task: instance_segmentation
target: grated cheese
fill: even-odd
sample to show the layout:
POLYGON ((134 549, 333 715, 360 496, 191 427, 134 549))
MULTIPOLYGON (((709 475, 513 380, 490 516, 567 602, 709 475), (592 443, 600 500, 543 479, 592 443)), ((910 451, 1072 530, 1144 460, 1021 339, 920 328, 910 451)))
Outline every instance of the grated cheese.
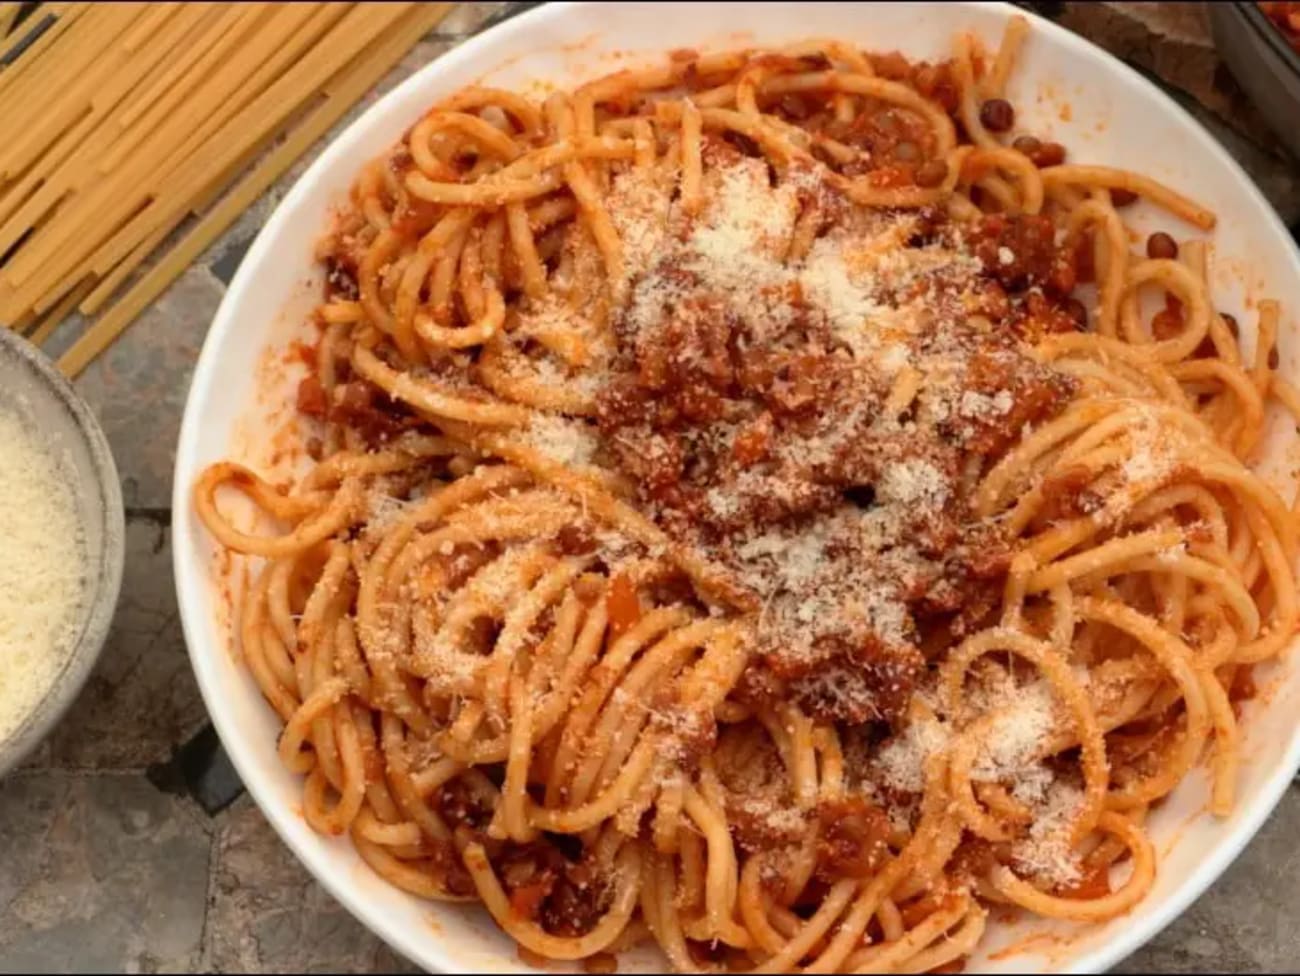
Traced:
POLYGON ((947 501, 949 491, 947 480, 935 466, 922 459, 911 459, 886 465, 878 490, 881 500, 905 506, 919 506, 936 509, 947 501))
POLYGON ((859 359, 870 357, 878 347, 868 325, 869 320, 882 314, 883 308, 870 296, 869 291, 852 280, 843 253, 843 242, 838 239, 824 238, 815 243, 798 278, 805 296, 811 303, 823 310, 835 335, 848 346, 859 359))
POLYGON ((947 725, 939 721, 911 721, 903 732, 886 743, 876 755, 875 762, 884 784, 896 790, 911 793, 920 793, 924 786, 924 765, 931 756, 943 751, 950 741, 951 733, 947 725))
POLYGON ((972 773, 978 778, 998 780, 1019 774, 1035 757, 1038 749, 1048 738, 1055 725, 1055 706, 1053 693, 1049 685, 1042 681, 1008 693, 1006 705, 992 707, 994 718, 982 749, 972 773))
POLYGON ((697 252, 712 272, 721 274, 724 279, 753 268, 768 275, 779 268, 778 262, 798 214, 798 196, 788 183, 771 188, 765 162, 747 158, 718 172, 719 185, 705 212, 703 220, 690 239, 689 247, 697 252))
POLYGON ((389 493, 387 485, 381 482, 367 492, 365 498, 367 513, 366 523, 367 531, 377 535, 388 531, 411 506, 411 502, 395 497, 389 493))
POLYGON ((1010 789, 1011 796, 1019 802, 1031 807, 1040 807, 1048 800, 1049 792, 1055 781, 1055 776, 1049 768, 1039 763, 1022 769, 1017 775, 1010 789))
POLYGON ((634 169, 618 175, 612 182, 611 193, 607 208, 623 246, 624 268, 627 278, 634 279, 647 271, 666 241, 670 195, 664 187, 639 170, 634 169))
POLYGON ((525 434, 528 444, 552 460, 568 466, 590 465, 599 443, 591 430, 582 422, 559 416, 538 414, 534 416, 525 434))
POLYGON ((959 404, 959 413, 962 417, 974 419, 990 419, 1007 414, 1014 406, 1014 398, 1010 391, 1004 389, 991 396, 971 390, 964 391, 959 404))
POLYGON ((1120 467, 1122 478, 1131 485, 1145 484, 1162 479, 1172 473, 1177 445, 1176 435, 1163 424, 1158 417, 1143 409, 1140 421, 1129 430, 1129 446, 1131 453, 1120 467))
MULTIPOLYGON (((703 208, 694 214, 635 169, 614 179, 611 188, 628 276, 628 300, 615 319, 614 370, 627 371, 631 383, 651 385, 678 373, 720 395, 716 418, 710 397, 682 406, 686 429, 661 436, 655 426, 678 421, 611 414, 622 431, 611 438, 623 464, 639 478, 648 470, 694 490, 646 500, 653 518, 692 545, 709 546, 758 608, 756 654, 814 714, 849 721, 898 718, 923 665, 912 608, 928 594, 946 600, 952 595, 946 551, 963 519, 958 440, 1005 427, 1016 401, 1013 389, 988 389, 989 380, 1043 371, 1005 340, 971 327, 968 306, 987 272, 958 230, 926 234, 917 215, 849 208, 811 170, 795 167, 775 178, 763 160, 705 159, 703 208), (835 227, 815 238, 799 258, 789 253, 802 201, 811 195, 836 214, 835 227), (746 391, 737 403, 723 388, 738 359, 761 378, 769 349, 773 380, 761 380, 778 406, 757 414, 758 401, 746 391), (796 423, 792 418, 811 400, 821 407, 796 423), (802 373, 800 352, 818 366, 802 373)), ((567 455, 559 432, 537 428, 528 436, 552 457, 567 455)))
POLYGON ((84 543, 66 471, 40 442, 31 426, 13 414, 0 413, 0 538, 0 741, 14 732, 39 703, 53 683, 71 648, 79 608, 84 596, 84 543))
POLYGON ((1028 836, 1012 845, 1012 859, 1018 869, 1046 885, 1063 886, 1075 883, 1082 878, 1079 854, 1072 848, 1070 835, 1074 819, 1083 801, 1083 794, 1078 788, 1066 783, 1057 782, 1047 790, 1045 798, 1035 805, 1035 816, 1030 826, 1028 836))

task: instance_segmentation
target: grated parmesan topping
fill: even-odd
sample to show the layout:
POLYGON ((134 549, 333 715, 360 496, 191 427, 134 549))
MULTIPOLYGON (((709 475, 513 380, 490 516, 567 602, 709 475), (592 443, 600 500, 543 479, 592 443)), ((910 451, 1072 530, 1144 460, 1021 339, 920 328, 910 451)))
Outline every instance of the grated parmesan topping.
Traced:
POLYGON ((1080 857, 1071 844, 1071 832, 1073 824, 1083 800, 1083 794, 1078 788, 1066 783, 1057 782, 1042 790, 1042 798, 1033 804, 1034 818, 1030 825, 1028 836, 1012 845, 1012 860, 1017 869, 1047 886, 1058 887, 1072 884, 1081 880, 1080 857))
POLYGON ((377 535, 381 535, 389 530, 412 505, 416 498, 406 499, 396 497, 389 491, 389 486, 381 480, 375 483, 366 493, 365 500, 367 514, 365 522, 367 532, 377 535))
MULTIPOLYGON (((526 549, 510 548, 475 572, 458 592, 484 616, 499 617, 506 611, 511 602, 530 580, 526 570, 530 553, 526 549)), ((452 684, 472 680, 487 660, 466 650, 463 628, 444 622, 434 633, 426 633, 416 628, 413 633, 415 651, 439 682, 452 684)), ((444 601, 452 594, 439 594, 444 601)))
POLYGON ((961 417, 986 419, 1006 415, 1013 407, 1014 399, 1009 390, 1001 390, 992 396, 967 389, 962 393, 959 406, 959 413, 961 417))
POLYGON ((766 283, 780 284, 788 273, 779 262, 798 213, 797 196, 789 184, 771 188, 766 164, 759 160, 746 158, 738 163, 711 173, 717 183, 697 227, 686 241, 686 252, 691 255, 690 265, 707 278, 712 286, 726 289, 766 283))
POLYGON ((1012 383, 1056 381, 1018 349, 1015 338, 968 311, 986 273, 958 230, 930 234, 920 215, 843 206, 814 171, 800 166, 775 179, 765 162, 706 144, 703 207, 693 215, 644 174, 633 171, 612 180, 615 221, 626 242, 628 302, 613 321, 617 342, 610 383, 598 398, 601 432, 623 471, 641 489, 643 507, 677 539, 718 555, 758 606, 757 650, 770 675, 816 715, 854 721, 899 717, 922 670, 913 607, 921 599, 960 606, 964 590, 949 568, 975 550, 996 553, 996 531, 970 519, 961 480, 968 440, 1005 427, 1016 399, 1012 383), (787 256, 802 207, 810 200, 842 216, 794 260, 787 256), (649 414, 627 385, 646 389, 657 410, 649 414), (868 489, 848 498, 844 487, 868 489))
POLYGON ((885 467, 878 488, 878 498, 887 503, 909 506, 920 506, 937 509, 946 502, 950 488, 942 472, 931 463, 922 459, 910 459, 885 467))
POLYGON ((908 793, 920 793, 924 786, 924 766, 930 757, 946 749, 951 739, 951 732, 948 726, 940 720, 910 722, 902 734, 894 737, 882 747, 875 757, 874 764, 879 771, 883 783, 893 789, 908 793))
POLYGON ((1055 698, 1050 686, 1041 681, 1032 685, 1006 693, 1007 704, 989 706, 992 722, 973 770, 976 778, 999 780, 1018 775, 1032 762, 1043 743, 1047 741, 1055 725, 1055 698))
MULTIPOLYGON (((733 562, 743 583, 767 596, 761 623, 781 635, 783 657, 818 660, 816 640, 834 636, 859 641, 873 636, 889 645, 905 645, 911 637, 911 622, 899 591, 904 575, 891 579, 856 570, 862 551, 873 551, 881 517, 843 507, 829 515, 795 527, 770 530, 748 539, 735 548, 733 562)), ((907 572, 907 552, 900 551, 885 559, 901 574, 907 572)))
POLYGON ((805 262, 798 279, 808 300, 824 311, 835 335, 849 347, 857 358, 869 358, 874 352, 879 338, 870 328, 872 321, 884 315, 886 309, 873 299, 869 290, 852 280, 843 252, 844 240, 828 236, 815 243, 805 262))
POLYGON ((1131 451, 1120 468, 1123 480, 1130 485, 1141 485, 1156 482, 1170 475, 1174 469, 1177 445, 1174 432, 1160 423, 1158 417, 1144 415, 1141 422, 1130 429, 1131 451))
POLYGON ((553 461, 569 466, 585 466, 591 464, 599 445, 594 432, 583 422, 559 416, 538 414, 534 417, 525 434, 527 443, 553 461))
POLYGON ((632 169, 616 176, 612 182, 608 210, 622 244, 625 274, 629 280, 639 277, 650 267, 654 256, 664 245, 667 235, 671 190, 654 177, 638 169, 632 169))

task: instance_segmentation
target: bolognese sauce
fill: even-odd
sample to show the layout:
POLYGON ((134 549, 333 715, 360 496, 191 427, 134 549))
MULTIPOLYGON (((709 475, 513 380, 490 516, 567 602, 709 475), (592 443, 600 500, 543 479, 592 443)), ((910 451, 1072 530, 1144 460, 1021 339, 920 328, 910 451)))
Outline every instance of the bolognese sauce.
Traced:
MULTIPOLYGON (((705 137, 705 169, 720 175, 719 204, 683 224, 632 284, 631 312, 614 322, 619 345, 597 406, 599 430, 616 466, 636 485, 641 503, 674 538, 719 554, 763 608, 758 633, 760 656, 745 686, 762 697, 793 698, 825 720, 899 719, 925 663, 917 646, 920 621, 942 615, 962 628, 973 625, 972 604, 984 610, 981 581, 997 580, 1006 566, 1006 542, 968 510, 969 471, 990 465, 1030 426, 1052 418, 1073 395, 1072 381, 1026 356, 1024 340, 1078 328, 1067 299, 1075 281, 1073 249, 1055 241, 1050 220, 1026 215, 992 215, 968 230, 938 212, 885 214, 847 234, 829 223, 796 274, 787 271, 783 256, 765 255, 762 225, 782 197, 766 167, 725 140, 705 137), (837 326, 835 301, 867 304, 901 336, 885 367, 837 326), (842 262, 845 246, 880 247, 892 273, 855 272, 842 262), (899 382, 915 386, 905 402, 889 402, 899 382)), ((848 203, 820 185, 815 191, 827 213, 847 213, 848 203)))

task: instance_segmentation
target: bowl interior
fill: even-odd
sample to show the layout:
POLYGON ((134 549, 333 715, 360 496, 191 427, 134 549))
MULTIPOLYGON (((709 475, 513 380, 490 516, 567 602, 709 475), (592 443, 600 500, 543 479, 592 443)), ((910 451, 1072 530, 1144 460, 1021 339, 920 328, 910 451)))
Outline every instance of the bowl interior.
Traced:
POLYGON ((72 493, 83 542, 84 589, 71 644, 63 651, 57 674, 47 691, 10 738, 0 741, 0 776, 13 767, 41 741, 76 697, 94 665, 109 629, 120 586, 124 554, 124 513, 117 473, 106 439, 92 412, 42 353, 9 330, 0 327, 0 411, 18 416, 50 451, 72 493))
MULTIPOLYGON (((285 460, 278 432, 290 430, 294 368, 282 354, 320 293, 321 278, 311 263, 312 247, 361 166, 388 146, 436 99, 474 82, 538 91, 643 62, 672 48, 722 49, 752 43, 779 44, 810 37, 838 37, 869 48, 934 59, 948 56, 955 32, 974 29, 993 47, 1013 9, 1005 5, 962 3, 937 5, 808 3, 747 6, 740 30, 735 8, 724 4, 553 4, 519 17, 445 55, 382 100, 330 146, 291 191, 251 248, 216 318, 197 368, 178 448, 175 490, 175 569, 183 621, 198 681, 227 750, 272 824, 334 896, 396 949, 427 968, 448 971, 528 971, 509 942, 479 908, 428 904, 398 892, 367 870, 347 843, 316 836, 300 817, 300 781, 280 766, 274 749, 280 725, 240 662, 229 625, 238 590, 191 509, 190 489, 204 465, 230 455, 268 469, 285 460)), ((1300 263, 1290 239, 1262 196, 1215 141, 1167 97, 1126 66, 1061 28, 1036 19, 1009 88, 1022 130, 1066 143, 1075 161, 1105 163, 1141 171, 1197 198, 1221 215, 1213 242, 1215 303, 1241 320, 1246 344, 1253 342, 1254 304, 1260 297, 1300 295, 1300 263)), ((1300 740, 1292 717, 1300 706, 1300 680, 1288 659, 1268 672, 1264 697, 1247 707, 1238 805, 1230 818, 1214 823, 1204 814, 1207 777, 1195 772, 1151 819, 1161 861, 1156 887, 1144 902, 1125 917, 1092 929, 1036 920, 993 926, 971 968, 977 971, 1097 971, 1123 958, 1171 920, 1223 870, 1267 816, 1300 761, 1300 740)), ((1276 417, 1264 453, 1267 469, 1289 499, 1298 443, 1294 427, 1276 417)), ((1300 376, 1300 321, 1293 305, 1283 310, 1281 372, 1294 383, 1300 376)), ((1141 204, 1125 216, 1142 230, 1160 227, 1185 238, 1195 232, 1141 204)), ((649 954, 620 963, 621 971, 656 967, 657 957, 649 954)))

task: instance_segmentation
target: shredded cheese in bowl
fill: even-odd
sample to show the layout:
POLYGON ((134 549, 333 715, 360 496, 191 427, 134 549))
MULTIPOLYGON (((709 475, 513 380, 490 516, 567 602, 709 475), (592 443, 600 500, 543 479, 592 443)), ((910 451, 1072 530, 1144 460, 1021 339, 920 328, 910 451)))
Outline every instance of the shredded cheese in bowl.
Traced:
POLYGON ((69 475, 52 450, 41 442, 39 430, 13 413, 0 412, 0 569, 0 743, 19 728, 55 682, 72 649, 85 591, 85 548, 69 475))
POLYGON ((125 515, 117 471, 108 441, 94 414, 50 360, 18 334, 0 325, 0 778, 31 752, 72 706, 90 674, 108 635, 119 595, 125 556, 125 515))

